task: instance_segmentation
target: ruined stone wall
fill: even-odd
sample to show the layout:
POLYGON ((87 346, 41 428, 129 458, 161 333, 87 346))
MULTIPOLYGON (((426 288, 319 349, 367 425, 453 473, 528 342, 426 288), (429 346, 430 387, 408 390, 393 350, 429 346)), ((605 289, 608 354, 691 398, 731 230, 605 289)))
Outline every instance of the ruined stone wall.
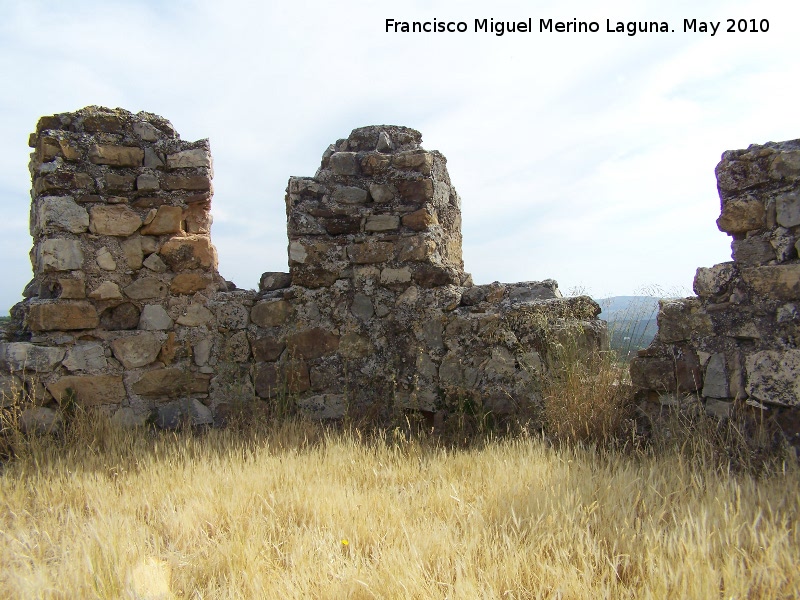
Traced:
POLYGON ((699 397, 708 413, 728 417, 736 400, 774 413, 790 435, 797 438, 797 408, 800 403, 800 322, 798 303, 800 299, 800 261, 797 256, 800 243, 800 139, 725 152, 716 170, 721 207, 718 228, 732 237, 732 261, 697 270, 694 282, 695 298, 662 301, 658 317, 659 331, 651 345, 631 362, 631 374, 639 399, 645 407, 684 402, 699 397))
POLYGON ((55 406, 67 400, 107 410, 120 423, 135 424, 151 419, 164 428, 187 418, 196 423, 223 423, 232 404, 247 397, 295 405, 318 418, 340 418, 348 411, 380 420, 398 409, 416 409, 445 417, 469 401, 471 410, 507 414, 538 402, 538 380, 553 359, 552 346, 569 338, 583 348, 605 345, 605 323, 596 319, 600 309, 589 297, 562 299, 554 281, 473 286, 462 262, 460 200, 448 177, 444 156, 422 149, 420 132, 396 126, 364 127, 329 147, 315 176, 290 178, 286 197, 289 273, 264 273, 257 291, 238 290, 218 276, 216 254, 209 237, 212 169, 208 142, 183 143, 168 122, 153 114, 93 108, 42 119, 31 139, 33 190, 31 217, 34 275, 24 302, 13 309, 15 340, 0 346, 5 398, 26 401, 23 415, 37 424, 56 418, 55 406))

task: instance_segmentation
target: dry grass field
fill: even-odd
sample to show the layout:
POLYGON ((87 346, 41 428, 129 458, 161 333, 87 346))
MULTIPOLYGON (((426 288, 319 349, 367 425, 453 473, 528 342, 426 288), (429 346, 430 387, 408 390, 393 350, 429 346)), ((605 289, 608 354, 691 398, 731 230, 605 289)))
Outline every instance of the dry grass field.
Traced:
POLYGON ((118 431, 100 418, 76 420, 61 440, 43 437, 17 441, 17 457, 4 463, 0 477, 0 597, 5 598, 638 598, 797 598, 800 594, 800 473, 795 462, 774 462, 760 473, 730 472, 706 450, 622 451, 597 449, 582 442, 556 446, 536 435, 484 436, 460 447, 426 435, 409 436, 399 430, 369 434, 297 421, 259 428, 170 433, 118 431))

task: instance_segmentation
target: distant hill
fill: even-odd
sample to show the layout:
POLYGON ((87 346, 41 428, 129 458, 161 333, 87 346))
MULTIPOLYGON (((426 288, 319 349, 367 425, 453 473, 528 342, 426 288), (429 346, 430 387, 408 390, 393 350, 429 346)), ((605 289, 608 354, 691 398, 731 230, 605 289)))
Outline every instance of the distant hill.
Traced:
POLYGON ((608 322, 609 338, 609 344, 612 349, 617 351, 623 360, 629 360, 640 349, 648 347, 657 331, 657 325, 656 320, 659 298, 648 296, 617 296, 596 300, 602 309, 600 317, 608 322))

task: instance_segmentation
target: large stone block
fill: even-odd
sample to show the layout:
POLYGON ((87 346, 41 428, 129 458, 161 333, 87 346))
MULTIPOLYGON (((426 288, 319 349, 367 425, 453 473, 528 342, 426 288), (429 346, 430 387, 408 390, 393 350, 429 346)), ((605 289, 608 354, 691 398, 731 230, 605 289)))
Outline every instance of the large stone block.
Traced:
POLYGON ((273 398, 283 393, 296 394, 304 392, 310 389, 310 381, 308 367, 304 361, 293 360, 285 364, 269 363, 257 363, 254 380, 256 393, 261 398, 273 398))
POLYGON ((123 236, 127 237, 137 231, 143 223, 138 214, 126 206, 122 205, 96 205, 90 208, 90 232, 102 235, 123 236))
POLYGON ((707 298, 716 296, 726 292, 731 281, 736 273, 735 264, 730 262, 715 265, 709 268, 705 268, 701 267, 697 269, 693 284, 693 288, 696 294, 702 298, 707 298))
POLYGON ((106 368, 108 365, 102 345, 94 342, 79 343, 69 348, 66 353, 66 356, 62 363, 65 368, 72 372, 95 372, 106 368))
POLYGON ((130 336, 116 339, 111 342, 111 348, 114 355, 123 365, 127 369, 131 369, 145 366, 155 361, 161 349, 161 342, 155 334, 147 332, 143 332, 130 336))
POLYGON ((272 327, 279 326, 285 323, 292 311, 290 303, 284 300, 273 300, 269 301, 260 302, 254 305, 250 313, 250 320, 255 324, 261 327, 272 327))
POLYGON ((742 277, 755 293, 761 296, 782 300, 793 300, 800 299, 800 264, 782 264, 741 269, 742 277))
POLYGON ((360 264, 380 263, 391 260, 394 256, 394 245, 390 242, 371 242, 351 244, 347 248, 347 252, 348 256, 353 263, 360 264))
POLYGON ((674 364, 672 360, 668 358, 658 357, 637 357, 632 360, 630 364, 631 383, 638 388, 642 389, 660 391, 666 392, 675 391, 677 383, 675 373, 674 364))
POLYGON ((749 396, 763 402, 785 406, 797 406, 800 402, 800 350, 792 349, 785 350, 768 350, 755 353, 747 357, 745 362, 747 379, 746 389, 749 396))
POLYGON ((339 336, 322 328, 316 327, 307 330, 295 333, 287 337, 286 343, 288 351, 293 358, 314 359, 334 352, 339 346, 339 336))
MULTIPOLYGON (((174 277, 170 283, 170 292, 173 294, 191 294, 205 289, 214 282, 209 274, 199 273, 180 273, 174 277)), ((150 255, 152 257, 157 255, 150 255)))
POLYGON ((85 376, 65 376, 48 385, 47 389, 57 401, 62 402, 67 401, 67 395, 71 394, 75 401, 82 406, 91 406, 122 403, 126 397, 126 393, 121 376, 115 375, 87 375, 85 376))
POLYGON ((765 215, 766 215, 764 203, 760 199, 754 198, 735 198, 724 203, 720 217, 717 220, 717 226, 722 231, 731 234, 742 234, 752 230, 757 230, 765 228, 765 215))
POLYGON ((68 271, 81 269, 83 265, 84 257, 79 240, 54 238, 56 239, 46 239, 39 243, 36 248, 36 269, 43 272, 68 271))
POLYGON ((31 235, 36 237, 45 230, 58 229, 77 234, 87 231, 89 224, 89 215, 85 208, 77 204, 71 196, 47 196, 39 199, 35 205, 35 222, 32 228, 31 235))
POLYGON ((783 193, 776 198, 776 219, 778 224, 788 228, 800 225, 800 192, 795 190, 783 193))
POLYGON ((65 355, 65 348, 41 346, 26 342, 0 343, 0 365, 3 369, 14 372, 52 372, 61 362, 65 355))
POLYGON ((212 160, 210 152, 203 148, 194 148, 167 155, 167 169, 188 168, 196 168, 203 167, 208 168, 212 166, 212 160))
POLYGON ((204 394, 208 393, 210 377, 204 374, 185 371, 178 368, 163 368, 145 372, 140 379, 133 383, 132 388, 133 392, 139 395, 147 397, 178 397, 193 394, 204 394))
POLYGON ((152 221, 141 228, 141 235, 161 235, 174 233, 178 233, 182 230, 181 228, 183 216, 183 211, 180 207, 174 206, 163 205, 158 208, 152 221))
POLYGON ((698 298, 687 298, 675 300, 661 300, 657 318, 659 330, 658 335, 659 340, 668 343, 681 341, 713 334, 713 325, 710 317, 703 309, 698 298))
POLYGON ((188 235, 183 237, 173 237, 162 246, 159 252, 164 261, 175 271, 195 269, 217 270, 217 253, 208 236, 202 235, 188 235))
POLYGON ((130 298, 136 300, 140 300, 166 297, 168 288, 166 283, 153 277, 141 277, 124 288, 124 293, 130 298))
POLYGON ((137 167, 143 165, 144 155, 144 149, 137 147, 124 146, 101 144, 94 144, 89 150, 88 159, 95 164, 122 167, 137 167))
POLYGON ((29 328, 33 331, 55 331, 60 330, 64 331, 90 329, 96 328, 99 324, 99 318, 95 308, 90 302, 82 301, 56 301, 31 304, 28 319, 29 328))

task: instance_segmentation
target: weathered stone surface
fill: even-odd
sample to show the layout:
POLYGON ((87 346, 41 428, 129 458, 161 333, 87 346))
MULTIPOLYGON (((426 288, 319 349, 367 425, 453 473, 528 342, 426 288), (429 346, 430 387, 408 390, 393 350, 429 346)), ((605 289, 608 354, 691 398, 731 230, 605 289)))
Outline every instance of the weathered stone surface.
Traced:
POLYGON ((124 292, 129 297, 136 300, 141 300, 166 297, 168 288, 167 284, 160 280, 153 277, 149 277, 145 276, 138 279, 124 288, 124 292))
POLYGON ((325 232, 331 235, 340 235, 344 234, 357 233, 361 231, 362 218, 359 216, 340 216, 336 217, 323 219, 321 221, 324 228, 325 232))
POLYGON ((213 425, 213 416, 211 410, 196 399, 178 399, 159 406, 156 410, 154 423, 158 428, 166 430, 172 430, 179 429, 186 426, 196 427, 213 425))
POLYGON ((116 283, 109 281, 104 281, 88 294, 89 298, 102 301, 117 300, 122 300, 123 298, 121 291, 116 283))
POLYGON ((724 353, 717 353, 711 356, 706 367, 702 395, 706 397, 719 398, 730 398, 730 391, 728 371, 724 353))
POLYGON ((393 258, 394 252, 394 247, 392 243, 388 242, 371 242, 352 244, 347 247, 347 252, 348 256, 353 263, 360 264, 365 264, 385 262, 393 258))
POLYGON ((167 169, 188 168, 211 167, 212 163, 210 152, 202 148, 194 148, 167 155, 167 169))
POLYGON ((330 166, 333 172, 338 175, 357 175, 359 170, 356 152, 337 152, 330 156, 330 166))
POLYGON ((206 175, 199 175, 170 174, 163 177, 162 182, 162 188, 169 191, 181 190, 194 191, 207 191, 211 189, 211 183, 210 178, 206 175))
POLYGON ((28 320, 28 325, 32 331, 50 331, 59 330, 63 331, 87 329, 93 329, 99 325, 99 318, 93 305, 85 301, 55 301, 57 302, 39 303, 31 305, 28 320))
POLYGON ((396 185, 404 201, 418 204, 433 200, 434 188, 433 181, 429 179, 423 179, 421 180, 399 180, 396 185))
POLYGON ((299 399, 297 403, 298 407, 309 417, 316 420, 323 420, 340 419, 345 415, 346 407, 345 397, 341 394, 321 394, 299 399))
POLYGON ((178 324, 191 327, 195 327, 205 325, 209 323, 215 318, 211 311, 201 304, 190 304, 176 320, 178 324))
POLYGON ((157 174, 153 172, 146 172, 139 175, 136 179, 136 189, 141 192, 146 192, 157 191, 160 187, 159 179, 157 174))
POLYGON ((72 372, 96 372, 106 368, 108 364, 104 353, 103 346, 98 343, 91 342, 87 343, 79 343, 69 348, 66 353, 66 356, 62 363, 65 368, 72 372))
POLYGON ((362 321, 368 321, 374 314, 374 307, 370 298, 363 294, 358 293, 354 295, 351 307, 352 314, 362 321))
POLYGON ((97 252, 96 257, 97 266, 104 270, 109 271, 115 271, 117 267, 117 264, 109 250, 105 247, 101 247, 97 252))
POLYGON ((90 208, 90 232, 102 235, 121 236, 129 236, 138 230, 142 224, 142 221, 138 214, 126 206, 122 205, 95 205, 90 208))
POLYGON ((775 250, 769 241, 759 236, 755 236, 740 240, 734 240, 732 244, 733 256, 735 262, 741 265, 762 265, 774 260, 776 256, 775 250))
POLYGON ((129 269, 136 270, 140 269, 143 264, 143 259, 142 238, 136 236, 122 241, 120 245, 124 259, 129 269))
POLYGON ((407 283, 411 281, 411 269, 408 267, 402 267, 400 268, 385 268, 381 270, 380 280, 382 284, 387 285, 402 283, 407 283))
POLYGON ((81 278, 76 278, 58 277, 58 284, 60 288, 60 292, 57 297, 60 299, 82 299, 86 297, 85 288, 85 281, 81 278))
POLYGON ((133 132, 142 139, 142 140, 152 142, 156 141, 164 135, 154 126, 148 122, 142 122, 140 121, 133 124, 133 132))
POLYGON ((216 250, 207 236, 199 235, 188 235, 184 237, 173 237, 162 246, 159 252, 161 256, 170 267, 175 271, 195 269, 217 270, 217 255, 216 250))
POLYGON ((478 370, 468 364, 464 364, 463 357, 453 353, 448 353, 442 360, 439 370, 439 379, 441 387, 446 389, 453 388, 466 390, 471 388, 476 384, 478 377, 478 370))
POLYGON ((63 425, 63 417, 55 410, 51 408, 38 406, 33 406, 24 409, 19 416, 19 425, 22 432, 26 434, 44 435, 59 431, 63 425))
POLYGON ((676 390, 676 382, 673 361, 667 358, 634 358, 630 364, 630 368, 631 380, 634 386, 666 392, 676 390))
POLYGON ((433 162, 432 156, 430 153, 420 150, 414 150, 395 154, 392 158, 392 164, 395 168, 402 169, 413 169, 418 171, 425 175, 430 175, 433 162))
POLYGON ((334 189, 332 196, 334 201, 343 204, 355 205, 358 204, 364 204, 367 200, 369 196, 366 190, 360 188, 349 186, 339 186, 334 189))
POLYGON ((210 377, 199 373, 194 373, 177 368, 164 368, 147 371, 132 385, 132 389, 136 394, 147 397, 179 397, 197 393, 204 394, 208 393, 210 377))
POLYGON ((96 190, 96 184, 94 180, 90 175, 83 173, 56 172, 35 179, 33 189, 36 195, 58 192, 64 192, 71 193, 75 191, 91 192, 96 190))
POLYGON ((56 238, 43 240, 37 247, 37 268, 44 272, 67 271, 81 269, 83 265, 84 256, 78 240, 56 238))
POLYGON ((287 320, 292 311, 291 305, 286 300, 275 300, 260 302, 254 305, 250 313, 250 320, 255 324, 261 327, 273 327, 281 325, 287 320))
POLYGON ((170 292, 173 294, 191 294, 205 289, 213 283, 210 275, 198 273, 181 273, 174 277, 170 284, 170 292))
POLYGON ((372 215, 367 217, 364 230, 372 232, 389 231, 399 229, 400 217, 396 215, 372 215))
MULTIPOLYGON (((111 172, 106 174, 102 181, 101 191, 117 193, 131 192, 134 188, 136 177, 132 174, 120 174, 111 172)), ((123 197, 122 202, 126 201, 123 197)))
POLYGON ((751 198, 747 199, 739 199, 737 198, 726 202, 723 206, 722 212, 720 216, 717 220, 717 226, 721 231, 732 234, 740 234, 749 231, 762 229, 765 225, 765 210, 764 203, 760 200, 751 198))
POLYGON ((264 398, 272 398, 286 393, 297 394, 310 390, 310 384, 309 373, 307 365, 304 361, 293 360, 288 363, 281 365, 274 363, 256 363, 254 383, 257 396, 264 398))
POLYGON ((235 330, 246 328, 249 323, 248 309, 242 305, 232 302, 219 304, 215 307, 214 312, 216 317, 215 321, 218 327, 235 330))
POLYGON ((725 293, 728 289, 729 284, 736 273, 736 269, 734 263, 728 262, 715 265, 709 268, 698 267, 694 280, 693 287, 696 294, 703 298, 707 298, 716 296, 725 293))
POLYGON ((741 272, 743 280, 750 286, 755 293, 761 296, 767 296, 782 300, 793 300, 800 299, 800 264, 782 264, 784 265, 763 266, 743 269, 741 272))
POLYGON ((244 362, 250 358, 251 354, 250 344, 245 331, 238 331, 226 340, 222 351, 221 358, 223 361, 244 362))
POLYGON ((319 327, 316 327, 295 333, 287 337, 286 343, 288 351, 293 358, 314 359, 334 352, 339 346, 340 337, 331 332, 319 327))
POLYGON ((36 238, 41 231, 50 229, 61 230, 76 234, 86 232, 89 226, 89 215, 85 208, 77 204, 71 196, 50 196, 39 199, 36 205, 36 222, 31 234, 36 238))
POLYGON ((784 193, 776 197, 776 215, 777 223, 785 228, 794 227, 800 224, 800 192, 793 190, 792 191, 784 193))
POLYGON ((162 235, 180 232, 183 216, 183 210, 177 206, 171 206, 163 205, 158 208, 153 220, 141 229, 141 235, 162 235))
POLYGON ((142 330, 167 330, 171 328, 173 324, 173 320, 169 316, 167 312, 161 305, 156 304, 154 305, 145 305, 142 310, 140 317, 137 317, 138 328, 142 330))
POLYGON ((261 275, 259 286, 259 291, 269 291, 288 288, 292 283, 291 276, 289 273, 279 272, 266 272, 261 275))
POLYGON ((125 388, 122 381, 122 377, 117 375, 87 375, 83 376, 65 376, 47 386, 48 390, 57 401, 62 402, 67 401, 67 396, 70 392, 76 403, 82 406, 92 406, 108 404, 117 404, 122 402, 126 396, 125 388))
POLYGON ((755 353, 747 357, 746 362, 747 385, 746 389, 749 396, 763 402, 785 406, 795 406, 800 404, 800 350, 789 349, 787 350, 768 350, 755 353))
POLYGON ((0 343, 0 365, 5 370, 13 372, 52 372, 64 358, 65 348, 41 346, 26 342, 12 342, 10 343, 0 343))
POLYGON ((259 337, 251 341, 252 351, 256 361, 263 362, 272 362, 278 360, 286 346, 285 342, 277 338, 270 336, 259 337))
POLYGON ((699 336, 712 334, 713 330, 712 322, 710 316, 702 310, 702 307, 697 299, 688 298, 679 300, 665 300, 660 302, 660 310, 658 315, 659 339, 664 342, 677 342, 699 336))
POLYGON ((384 204, 391 202, 396 196, 398 192, 397 188, 390 184, 383 184, 375 183, 369 185, 369 193, 375 203, 384 204))
POLYGON ((352 359, 365 357, 374 352, 374 347, 368 336, 354 333, 348 333, 341 337, 338 349, 338 353, 343 357, 352 359))
POLYGON ((126 369, 131 369, 145 366, 155 361, 161 349, 161 343, 154 333, 144 332, 130 336, 115 339, 111 343, 111 348, 115 358, 121 362, 126 369))
MULTIPOLYGON (((163 273, 167 271, 168 267, 160 257, 156 254, 150 254, 140 265, 156 273, 163 273)), ((174 280, 170 285, 170 291, 175 293, 173 288, 174 280)), ((202 277, 198 275, 191 274, 197 277, 202 277)), ((176 276, 181 277, 182 275, 176 276)), ((201 289, 203 288, 196 288, 201 289)))
POLYGON ((91 162, 95 164, 122 167, 137 167, 143 165, 144 155, 144 150, 138 147, 123 146, 99 144, 95 144, 90 147, 88 157, 91 162))
POLYGON ((0 408, 16 405, 22 400, 24 393, 23 380, 12 374, 6 374, 0 373, 0 408))
POLYGON ((404 226, 416 231, 422 231, 426 230, 432 226, 438 225, 438 220, 435 214, 429 213, 427 209, 424 208, 402 216, 402 223, 404 226))
POLYGON ((138 308, 130 302, 127 302, 114 307, 104 310, 100 319, 100 325, 103 329, 110 330, 123 330, 136 329, 139 322, 140 312, 138 308))

